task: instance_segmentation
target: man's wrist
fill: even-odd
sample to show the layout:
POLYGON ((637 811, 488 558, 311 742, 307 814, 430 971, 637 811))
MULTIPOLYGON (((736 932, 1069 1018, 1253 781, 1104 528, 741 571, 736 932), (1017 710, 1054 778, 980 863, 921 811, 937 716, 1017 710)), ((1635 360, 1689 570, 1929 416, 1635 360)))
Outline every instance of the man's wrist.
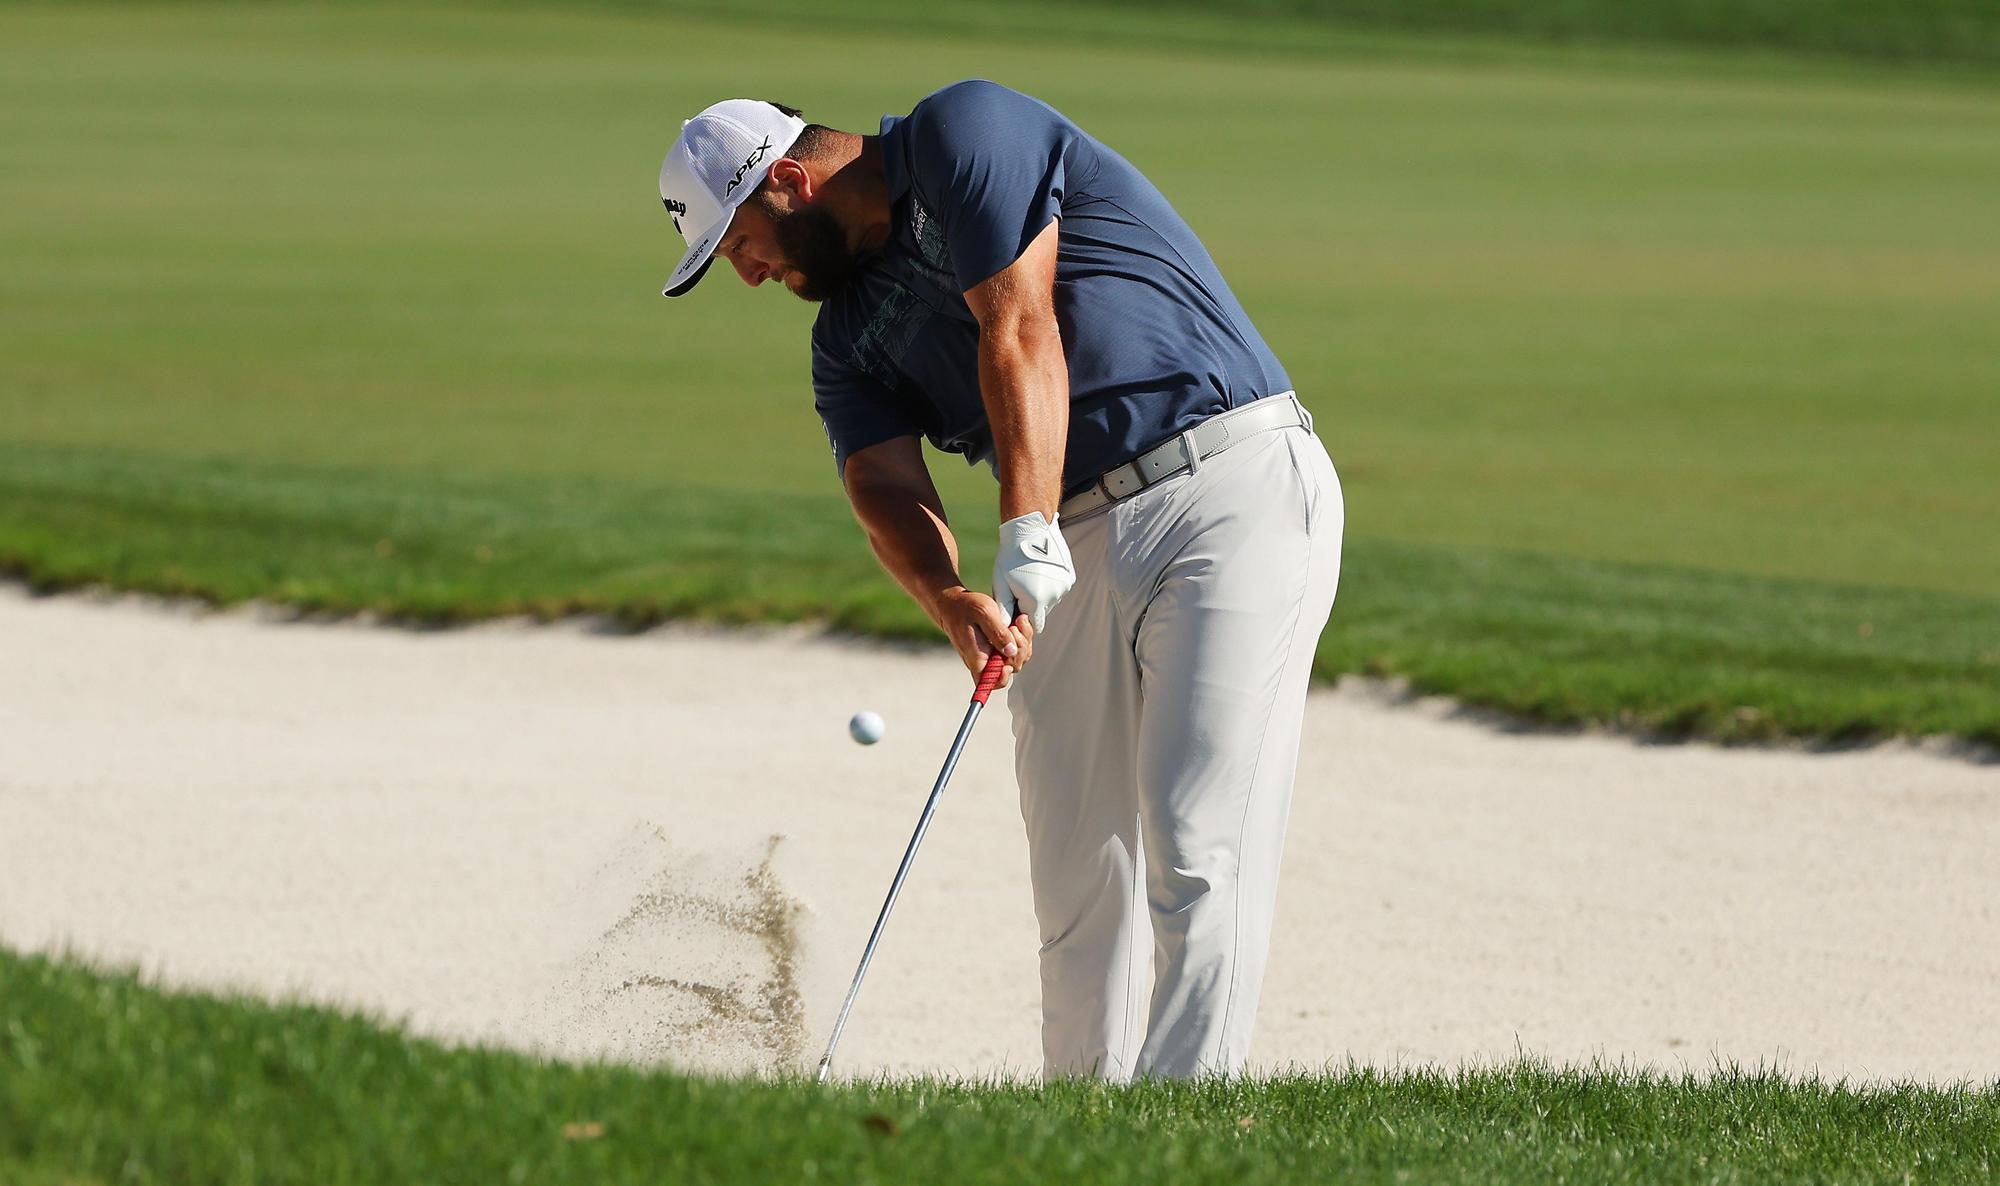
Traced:
POLYGON ((922 607, 933 622, 942 630, 948 630, 952 627, 946 613, 947 606, 959 595, 968 592, 967 588, 955 574, 949 583, 936 588, 926 599, 922 607))
POLYGON ((1003 490, 999 506, 999 518, 1004 522, 1039 511, 1046 520, 1053 522, 1057 514, 1060 501, 1060 489, 1049 489, 1036 492, 1027 492, 1017 495, 1011 490, 1003 490))

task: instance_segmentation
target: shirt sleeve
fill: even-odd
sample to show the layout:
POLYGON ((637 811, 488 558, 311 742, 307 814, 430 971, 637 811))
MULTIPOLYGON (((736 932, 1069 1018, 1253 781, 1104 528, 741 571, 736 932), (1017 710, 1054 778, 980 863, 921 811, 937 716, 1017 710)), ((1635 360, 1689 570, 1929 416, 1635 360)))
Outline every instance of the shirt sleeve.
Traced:
POLYGON ((1015 262, 1060 210, 1065 180, 1066 131, 1062 119, 1041 102, 989 81, 960 82, 927 98, 911 115, 910 175, 931 214, 940 221, 960 291, 968 290, 1015 262))
POLYGON ((814 344, 812 368, 815 405, 833 453, 837 476, 844 474, 845 460, 855 452, 898 437, 920 435, 920 429, 898 410, 898 400, 878 380, 814 344))

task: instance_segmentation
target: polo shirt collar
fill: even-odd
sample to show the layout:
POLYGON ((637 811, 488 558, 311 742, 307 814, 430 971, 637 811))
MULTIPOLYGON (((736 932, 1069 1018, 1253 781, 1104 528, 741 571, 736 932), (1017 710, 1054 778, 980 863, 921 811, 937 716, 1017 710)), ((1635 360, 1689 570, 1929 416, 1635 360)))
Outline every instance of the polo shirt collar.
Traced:
POLYGON ((911 182, 906 169, 906 158, 901 145, 903 116, 884 115, 880 123, 880 145, 885 184, 892 204, 902 198, 909 190, 911 182))

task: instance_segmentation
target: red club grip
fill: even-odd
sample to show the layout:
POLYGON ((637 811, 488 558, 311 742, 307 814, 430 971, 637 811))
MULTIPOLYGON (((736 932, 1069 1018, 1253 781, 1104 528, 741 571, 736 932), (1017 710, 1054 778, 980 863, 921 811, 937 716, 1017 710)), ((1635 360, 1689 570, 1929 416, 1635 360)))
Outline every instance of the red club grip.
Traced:
POLYGON ((986 704, 991 694, 999 685, 1007 666, 1006 656, 996 650, 990 657, 984 669, 978 678, 972 700, 982 705, 986 704))

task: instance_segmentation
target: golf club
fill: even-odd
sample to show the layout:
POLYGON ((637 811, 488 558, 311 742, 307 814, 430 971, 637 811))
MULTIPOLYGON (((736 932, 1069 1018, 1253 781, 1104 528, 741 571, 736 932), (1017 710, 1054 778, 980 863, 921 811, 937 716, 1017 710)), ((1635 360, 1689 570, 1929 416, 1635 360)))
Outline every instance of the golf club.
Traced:
POLYGON ((827 1049, 818 1066, 816 1082, 826 1082, 834 1053, 888 919, 912 864, 918 848, 932 820, 944 789, 953 772, 975 722, 991 694, 998 686, 1006 667, 1005 655, 995 652, 978 678, 970 703, 897 870, 863 953, 856 973, 832 1031, 827 1049))

